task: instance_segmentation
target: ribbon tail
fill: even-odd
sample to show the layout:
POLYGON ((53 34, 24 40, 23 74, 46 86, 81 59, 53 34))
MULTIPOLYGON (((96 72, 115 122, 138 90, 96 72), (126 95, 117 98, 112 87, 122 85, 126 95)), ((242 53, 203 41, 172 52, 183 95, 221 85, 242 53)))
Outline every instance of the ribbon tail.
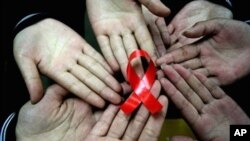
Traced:
POLYGON ((131 113, 140 105, 141 101, 139 97, 134 93, 120 106, 122 107, 120 107, 123 112, 128 115, 129 114, 131 113))
POLYGON ((163 107, 161 103, 149 92, 144 92, 146 93, 143 93, 140 95, 139 96, 141 100, 145 106, 150 112, 152 114, 154 114, 161 111, 162 107, 163 107))

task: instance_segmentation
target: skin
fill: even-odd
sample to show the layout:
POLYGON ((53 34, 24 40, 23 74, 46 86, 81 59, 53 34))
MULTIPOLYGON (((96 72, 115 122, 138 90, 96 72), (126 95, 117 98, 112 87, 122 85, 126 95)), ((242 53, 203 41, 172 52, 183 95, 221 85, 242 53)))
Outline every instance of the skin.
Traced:
POLYGON ((250 120, 246 113, 241 109, 237 103, 226 94, 224 92, 214 81, 208 79, 203 75, 199 73, 193 73, 180 65, 176 65, 170 66, 166 65, 164 69, 164 73, 167 78, 162 78, 160 81, 164 90, 165 90, 166 94, 173 102, 180 111, 191 127, 201 140, 208 141, 225 141, 229 140, 229 126, 232 124, 250 124, 250 120))
MULTIPOLYGON (((49 141, 77 141, 81 140, 86 141, 90 141, 94 140, 99 141, 113 141, 128 140, 157 141, 166 115, 168 104, 167 98, 163 95, 158 98, 159 102, 163 105, 163 110, 154 115, 150 115, 148 110, 142 105, 133 116, 124 114, 117 106, 110 104, 104 111, 100 110, 93 110, 90 105, 78 98, 74 97, 68 97, 71 95, 65 89, 55 84, 48 88, 44 97, 42 100, 35 104, 28 102, 22 107, 19 113, 16 129, 17 141, 37 141, 44 140, 44 138, 49 141)), ((156 97, 158 97, 160 92, 161 86, 158 80, 156 81, 151 90, 152 94, 156 97)))
POLYGON ((149 11, 145 6, 142 6, 142 10, 145 21, 149 29, 151 35, 153 39, 155 46, 157 50, 157 56, 159 57, 165 54, 166 54, 167 51, 165 45, 170 45, 170 38, 167 26, 165 21, 163 17, 158 16, 149 11))
POLYGON ((112 75, 112 71, 102 56, 87 43, 83 38, 70 28, 57 20, 51 19, 46 19, 24 29, 17 34, 14 40, 14 53, 15 59, 20 69, 29 91, 32 103, 37 103, 43 96, 44 92, 39 72, 61 85, 85 101, 97 107, 103 107, 106 100, 115 104, 121 103, 121 98, 118 93, 121 91, 121 87, 117 80, 112 75))
POLYGON ((249 42, 250 30, 249 26, 245 23, 239 21, 226 19, 215 19, 197 23, 183 34, 190 38, 199 38, 205 36, 209 36, 209 38, 200 41, 196 43, 184 46, 169 53, 165 55, 157 60, 157 64, 159 65, 167 63, 178 63, 184 66, 202 74, 209 77, 209 79, 213 79, 217 83, 222 85, 226 85, 232 83, 248 74, 250 71, 250 65, 247 65, 250 58, 250 40, 249 42))
POLYGON ((169 47, 168 51, 175 49, 194 42, 201 38, 186 38, 188 37, 182 35, 183 33, 184 32, 198 22, 207 20, 215 18, 227 18, 231 19, 232 17, 232 12, 228 9, 222 6, 215 4, 211 2, 202 0, 203 1, 194 0, 185 5, 174 17, 168 26, 168 30, 170 35, 170 44, 168 44, 169 47))
MULTIPOLYGON (((153 59, 154 61, 156 58, 156 50, 152 39, 148 30, 142 14, 140 5, 138 5, 137 1, 131 0, 105 0, 107 1, 99 0, 87 0, 87 8, 89 19, 100 47, 103 54, 108 63, 111 67, 113 71, 122 71, 124 77, 126 80, 126 69, 129 55, 135 50, 140 48, 146 50, 153 59)), ((149 8, 150 10, 154 9, 160 11, 164 10, 165 16, 169 14, 169 9, 163 5, 160 1, 148 0, 138 0, 147 7, 155 6, 155 8, 149 8), (161 5, 160 8, 156 8, 156 2, 158 6, 161 5)), ((138 60, 135 65, 140 67, 140 63, 138 60)))

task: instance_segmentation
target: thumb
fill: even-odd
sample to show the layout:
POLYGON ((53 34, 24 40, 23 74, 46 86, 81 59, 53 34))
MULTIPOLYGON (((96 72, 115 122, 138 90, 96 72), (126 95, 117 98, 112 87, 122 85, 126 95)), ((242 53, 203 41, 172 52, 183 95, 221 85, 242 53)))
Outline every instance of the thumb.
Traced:
POLYGON ((170 14, 170 9, 163 4, 160 0, 138 0, 141 4, 148 8, 148 10, 155 14, 155 15, 160 16, 162 17, 167 16, 170 14))
POLYGON ((183 33, 184 36, 191 38, 196 38, 204 36, 217 34, 219 32, 220 28, 219 24, 214 21, 216 20, 210 20, 208 21, 204 21, 196 23, 196 24, 183 33))
POLYGON ((37 103, 42 98, 43 94, 43 87, 42 82, 40 78, 40 76, 34 61, 29 58, 19 58, 17 59, 16 59, 22 75, 26 84, 28 91, 30 95, 31 102, 33 103, 37 103))
POLYGON ((46 102, 51 102, 53 103, 58 102, 59 104, 62 103, 65 98, 69 93, 70 92, 61 86, 57 84, 54 84, 50 86, 46 89, 45 95, 43 99, 45 99, 48 101, 46 102))

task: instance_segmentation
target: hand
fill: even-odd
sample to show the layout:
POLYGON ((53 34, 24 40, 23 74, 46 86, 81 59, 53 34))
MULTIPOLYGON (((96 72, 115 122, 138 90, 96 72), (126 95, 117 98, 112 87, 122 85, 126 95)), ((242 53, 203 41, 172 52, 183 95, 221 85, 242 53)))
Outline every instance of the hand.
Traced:
POLYGON ((44 98, 37 103, 33 105, 31 102, 27 102, 21 109, 18 116, 18 120, 16 128, 16 135, 17 141, 42 141, 46 140, 55 141, 77 141, 81 140, 86 137, 96 123, 96 119, 97 113, 92 112, 92 108, 88 104, 81 100, 77 98, 70 98, 64 99, 68 95, 68 91, 56 84, 54 84, 48 88, 44 96, 44 98))
POLYGON ((185 31, 191 27, 196 23, 198 22, 220 17, 223 18, 232 18, 232 14, 230 10, 226 8, 216 4, 206 1, 192 1, 183 7, 176 15, 173 19, 168 26, 169 34, 170 32, 171 41, 171 45, 170 50, 172 50, 188 44, 192 43, 196 41, 201 38, 188 38, 182 35, 184 31, 185 31))
POLYGON ((208 76, 219 84, 225 85, 229 84, 246 75, 250 72, 250 67, 249 63, 250 55, 250 42, 248 37, 250 36, 250 30, 249 25, 239 21, 222 19, 208 20, 210 21, 201 22, 197 24, 193 27, 190 30, 186 31, 184 35, 191 38, 195 38, 205 36, 209 36, 210 38, 201 41, 195 44, 188 45, 181 48, 173 51, 167 54, 163 57, 156 61, 158 65, 164 63, 180 63, 184 66, 192 69, 196 72, 200 72, 206 76, 208 76))
MULTIPOLYGON (((132 119, 131 115, 126 115, 121 111, 119 111, 119 107, 111 104, 104 112, 99 111, 93 112, 92 108, 86 103, 77 98, 65 98, 67 95, 67 91, 56 84, 48 89, 43 99, 33 106, 29 101, 23 106, 19 113, 18 121, 16 129, 17 139, 19 141, 26 140, 24 141, 34 140, 38 141, 46 139, 46 140, 61 141, 63 140, 68 141, 68 140, 73 141, 80 140, 87 141, 94 140, 98 141, 107 140, 111 141, 114 140, 148 140, 152 141, 157 139, 160 133, 161 128, 165 119, 167 108, 167 100, 165 96, 160 96, 159 100, 163 105, 163 110, 155 115, 150 115, 147 109, 142 105, 132 119)), ((157 81, 153 86, 151 90, 154 96, 158 96, 161 88, 160 83, 157 81)))
POLYGON ((160 16, 155 15, 148 10, 145 6, 142 6, 142 10, 145 21, 148 27, 153 39, 155 45, 158 52, 157 51, 158 56, 162 56, 167 53, 165 52, 167 51, 165 46, 169 46, 170 44, 170 38, 169 33, 167 28, 166 23, 163 17, 158 17, 160 16))
MULTIPOLYGON (((93 129, 86 138, 85 140, 90 141, 122 141, 126 140, 129 141, 157 141, 161 130, 161 128, 165 119, 167 108, 167 99, 165 96, 161 95, 158 100, 163 106, 163 110, 158 113, 154 115, 149 115, 149 111, 142 105, 139 109, 137 113, 132 117, 134 118, 130 117, 133 115, 127 115, 121 111, 117 111, 117 109, 114 109, 114 105, 110 105, 107 109, 103 114, 103 115, 93 128, 93 129)), ((156 97, 160 96, 159 95, 160 89, 161 88, 160 84, 157 80, 153 86, 151 90, 152 94, 156 97)))
POLYGON ((164 68, 164 74, 170 79, 162 78, 160 81, 167 95, 181 112, 185 118, 192 128, 202 140, 229 140, 229 126, 233 124, 249 124, 250 120, 244 111, 240 108, 238 104, 227 95, 224 92, 218 85, 211 80, 207 79, 204 75, 197 73, 194 74, 186 69, 180 65, 174 65, 173 67, 166 65, 164 68))
POLYGON ((73 93, 82 99, 95 106, 99 107, 103 107, 105 103, 103 99, 105 99, 113 103, 118 104, 121 100, 120 96, 116 93, 121 91, 121 86, 112 75, 112 71, 101 55, 96 51, 83 39, 75 32, 72 29, 60 22, 52 19, 45 19, 38 23, 24 29, 15 36, 14 43, 14 56, 24 78, 30 94, 32 103, 38 102, 43 97, 43 88, 39 73, 41 73, 47 76, 73 93))
POLYGON ((138 0, 142 5, 155 15, 158 16, 165 17, 163 16, 168 16, 170 13, 170 9, 163 4, 160 0, 138 0))
POLYGON ((156 59, 156 53, 154 45, 151 37, 144 20, 141 10, 140 6, 138 5, 136 1, 120 0, 87 0, 87 9, 91 24, 102 52, 107 61, 113 70, 116 71, 121 70, 126 80, 126 69, 128 61, 128 57, 132 52, 140 47, 148 52, 150 56, 156 59))

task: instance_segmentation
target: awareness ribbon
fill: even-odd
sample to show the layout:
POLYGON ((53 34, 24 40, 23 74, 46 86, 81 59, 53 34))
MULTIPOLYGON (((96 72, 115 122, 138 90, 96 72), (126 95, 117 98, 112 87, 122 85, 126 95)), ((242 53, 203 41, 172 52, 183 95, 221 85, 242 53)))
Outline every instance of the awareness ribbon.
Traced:
POLYGON ((159 112, 161 110, 162 106, 158 101, 152 94, 150 90, 155 80, 156 73, 156 69, 153 62, 147 52, 143 50, 136 50, 130 55, 127 70, 127 75, 128 81, 134 91, 133 92, 127 100, 122 104, 120 108, 124 113, 129 114, 135 110, 140 104, 142 102, 145 106, 151 113, 152 114, 159 112), (145 57, 147 61, 148 60, 149 60, 149 64, 147 69, 142 79, 139 77, 133 68, 131 64, 131 62, 134 58, 138 58, 139 57, 145 57))

